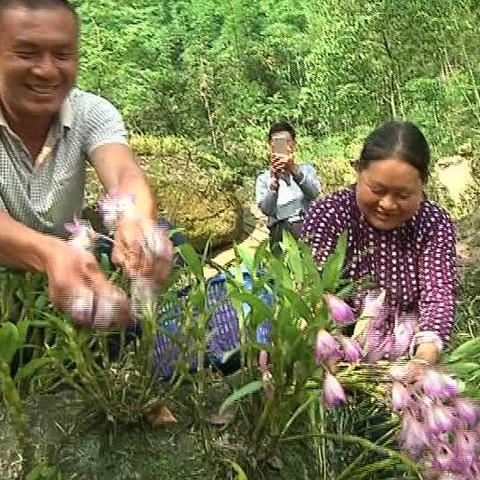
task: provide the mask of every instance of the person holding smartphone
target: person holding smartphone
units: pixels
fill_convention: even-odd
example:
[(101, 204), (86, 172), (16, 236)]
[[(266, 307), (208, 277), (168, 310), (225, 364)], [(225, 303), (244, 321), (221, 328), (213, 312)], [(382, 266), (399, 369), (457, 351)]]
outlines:
[(316, 199), (320, 193), (321, 186), (313, 166), (307, 163), (297, 164), (294, 158), (294, 153), (296, 145), (295, 140), (296, 135), (293, 126), (287, 122), (273, 123), (268, 133), (269, 158), (270, 168), (262, 172), (256, 179), (256, 202), (261, 211), (268, 217), (267, 225), (270, 232), (270, 244), (273, 251), (279, 252), (278, 244), (281, 240), (284, 231), (290, 232), (295, 238), (299, 238), (304, 216), (309, 203)]

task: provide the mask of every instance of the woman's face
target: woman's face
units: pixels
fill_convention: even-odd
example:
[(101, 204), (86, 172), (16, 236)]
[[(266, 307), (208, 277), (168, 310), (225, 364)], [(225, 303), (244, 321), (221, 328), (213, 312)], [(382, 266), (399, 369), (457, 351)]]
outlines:
[(418, 170), (406, 162), (395, 157), (372, 162), (368, 168), (358, 172), (356, 199), (358, 207), (372, 226), (381, 230), (390, 230), (400, 226), (415, 215), (423, 198), (423, 184)]

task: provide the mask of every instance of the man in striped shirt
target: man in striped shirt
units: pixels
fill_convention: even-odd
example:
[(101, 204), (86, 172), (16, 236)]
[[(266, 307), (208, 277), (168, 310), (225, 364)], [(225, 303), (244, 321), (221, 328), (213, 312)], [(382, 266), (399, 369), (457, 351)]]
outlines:
[(127, 143), (125, 127), (118, 111), (105, 99), (74, 88), (78, 59), (79, 20), (73, 7), (65, 0), (0, 0), (0, 266), (44, 272), (48, 278), (51, 299), (56, 308), (73, 314), (72, 303), (81, 291), (90, 298), (89, 308), (77, 316), (76, 320), (87, 325), (104, 325), (128, 322), (130, 309), (127, 300), (104, 276), (92, 254), (75, 249), (65, 241), (66, 234), (64, 225), (82, 212), (87, 159), (93, 165), (106, 191), (135, 199), (135, 214), (118, 218), (112, 259), (129, 275), (148, 277), (157, 285), (168, 276), (171, 260), (171, 248), (166, 248), (165, 255), (147, 259), (138, 239), (156, 224), (156, 204), (150, 188)]

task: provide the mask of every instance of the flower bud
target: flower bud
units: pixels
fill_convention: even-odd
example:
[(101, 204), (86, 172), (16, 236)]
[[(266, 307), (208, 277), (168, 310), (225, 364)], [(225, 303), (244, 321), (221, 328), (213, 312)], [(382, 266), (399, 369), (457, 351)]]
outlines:
[(362, 359), (364, 356), (363, 352), (358, 342), (342, 335), (339, 335), (337, 338), (342, 348), (343, 354), (343, 359), (348, 362), (356, 362)]
[(318, 364), (325, 360), (338, 360), (341, 356), (339, 351), (339, 347), (333, 336), (324, 329), (320, 329), (317, 333), (316, 341), (315, 358)]
[(260, 350), (258, 358), (258, 362), (259, 368), (262, 373), (264, 373), (269, 370), (268, 369), (268, 352), (265, 350)]
[(340, 405), (346, 403), (346, 399), (343, 388), (337, 379), (333, 375), (326, 371), (324, 381), (324, 389), (323, 393), (324, 395), (324, 400), (327, 406), (333, 406)]
[(324, 297), (326, 301), (328, 309), (333, 320), (339, 325), (347, 325), (355, 322), (355, 318), (354, 313), (351, 307), (345, 302), (339, 298), (332, 294), (326, 293)]
[(479, 415), (479, 411), (478, 406), (471, 401), (463, 398), (459, 398), (454, 401), (454, 410), (457, 416), (462, 420), (466, 422), (468, 426), (475, 426), (476, 422)]
[(392, 407), (394, 411), (398, 411), (403, 410), (408, 406), (411, 400), (411, 395), (407, 388), (403, 384), (399, 382), (394, 382), (392, 389)]
[(379, 294), (374, 291), (369, 291), (365, 297), (363, 310), (360, 317), (375, 318), (380, 316), (385, 298), (386, 294), (386, 290), (382, 290)]

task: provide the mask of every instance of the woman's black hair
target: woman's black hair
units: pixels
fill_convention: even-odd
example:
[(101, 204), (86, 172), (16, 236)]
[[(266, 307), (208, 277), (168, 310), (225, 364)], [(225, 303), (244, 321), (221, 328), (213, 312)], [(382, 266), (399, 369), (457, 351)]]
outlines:
[(295, 140), (295, 136), (296, 136), (294, 128), (289, 122), (283, 121), (281, 122), (273, 123), (270, 128), (268, 135), (268, 140), (271, 140), (273, 135), (276, 133), (285, 131), (289, 132), (292, 138), (292, 140)]
[(367, 136), (363, 146), (358, 163), (358, 170), (361, 171), (367, 169), (371, 163), (395, 157), (409, 164), (419, 172), (421, 180), (425, 183), (429, 178), (430, 150), (427, 142), (421, 131), (412, 122), (396, 121), (390, 121), (381, 125)]

